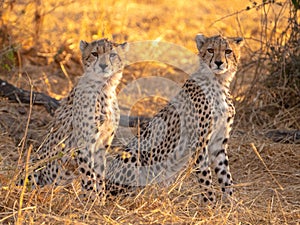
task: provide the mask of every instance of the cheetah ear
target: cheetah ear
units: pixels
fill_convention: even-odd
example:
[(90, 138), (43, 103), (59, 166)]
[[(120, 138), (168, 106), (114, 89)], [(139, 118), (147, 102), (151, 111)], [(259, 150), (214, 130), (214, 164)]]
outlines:
[(127, 52), (129, 48), (129, 46), (127, 42), (125, 42), (121, 44), (113, 43), (113, 46), (116, 47), (120, 48), (125, 52)]
[(125, 43), (120, 44), (120, 47), (124, 50), (122, 51), (128, 52), (129, 48), (129, 44), (127, 42), (123, 42)]
[(87, 47), (89, 43), (85, 41), (81, 40), (80, 43), (80, 49), (82, 53), (86, 47)]
[(195, 39), (197, 46), (199, 52), (202, 47), (204, 43), (205, 43), (207, 38), (202, 34), (197, 34), (195, 38)]
[(236, 37), (231, 39), (233, 40), (233, 41), (237, 46), (242, 47), (244, 43), (244, 39), (241, 37)]
[(128, 46), (127, 42), (125, 42), (121, 44), (113, 43), (114, 48), (115, 47), (120, 47), (125, 50), (127, 50), (125, 49), (129, 47)]

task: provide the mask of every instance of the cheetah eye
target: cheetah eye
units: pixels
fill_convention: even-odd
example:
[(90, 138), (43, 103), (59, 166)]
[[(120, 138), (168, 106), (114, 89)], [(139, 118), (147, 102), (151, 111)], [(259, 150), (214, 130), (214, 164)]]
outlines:
[(115, 53), (110, 53), (110, 57), (112, 58), (117, 56), (117, 54)]
[(96, 57), (98, 57), (98, 53), (96, 52), (92, 52), (91, 54)]
[(210, 53), (214, 53), (214, 49), (210, 48), (206, 50)]
[(225, 54), (229, 54), (232, 53), (232, 50), (228, 49), (226, 51), (225, 49)]

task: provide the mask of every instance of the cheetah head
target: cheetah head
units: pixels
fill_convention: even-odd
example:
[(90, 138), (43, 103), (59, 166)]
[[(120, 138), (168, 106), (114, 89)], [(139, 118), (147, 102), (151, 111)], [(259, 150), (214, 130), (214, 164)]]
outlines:
[(228, 71), (232, 72), (236, 72), (239, 59), (240, 55), (240, 48), (243, 42), (243, 38), (238, 37), (236, 38), (226, 38), (219, 35), (210, 37), (206, 37), (202, 34), (198, 34), (195, 39), (199, 53), (199, 55), (203, 61), (207, 64), (216, 75), (220, 75), (225, 73)]
[(91, 42), (81, 41), (80, 48), (82, 55), (82, 61), (85, 72), (96, 74), (104, 77), (108, 77), (115, 73), (120, 71), (123, 69), (124, 63), (122, 59), (123, 55), (127, 51), (128, 47), (127, 43), (120, 44), (114, 43), (106, 39), (102, 39)]

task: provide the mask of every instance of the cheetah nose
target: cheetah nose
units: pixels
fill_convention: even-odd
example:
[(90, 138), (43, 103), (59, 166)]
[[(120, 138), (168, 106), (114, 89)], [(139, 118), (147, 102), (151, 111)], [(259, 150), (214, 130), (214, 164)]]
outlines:
[(221, 61), (216, 61), (214, 62), (218, 67), (218, 68), (224, 63)]
[(102, 68), (103, 72), (105, 69), (108, 65), (106, 64), (99, 64), (100, 68)]

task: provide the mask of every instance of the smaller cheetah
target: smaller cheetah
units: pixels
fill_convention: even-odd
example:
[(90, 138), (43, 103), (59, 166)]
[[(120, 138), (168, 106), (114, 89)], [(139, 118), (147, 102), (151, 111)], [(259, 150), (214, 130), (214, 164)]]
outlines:
[[(54, 183), (57, 185), (63, 185), (70, 182), (74, 179), (78, 166), (82, 176), (82, 184), (83, 188), (88, 189), (92, 188), (95, 175), (92, 171), (102, 163), (101, 156), (105, 157), (105, 152), (109, 148), (119, 121), (119, 110), (116, 95), (116, 88), (122, 77), (122, 72), (124, 65), (123, 58), (128, 49), (128, 43), (118, 44), (114, 43), (105, 38), (89, 43), (85, 41), (80, 41), (80, 48), (82, 55), (82, 61), (84, 69), (84, 74), (80, 78), (77, 84), (66, 98), (62, 100), (61, 105), (56, 111), (53, 119), (49, 126), (50, 128), (44, 141), (39, 148), (37, 152), (37, 157), (33, 159), (37, 166), (33, 173), (34, 179), (31, 174), (28, 178), (29, 181), (28, 186), (43, 185)], [(22, 185), (24, 181), (21, 179), (20, 184)]]

